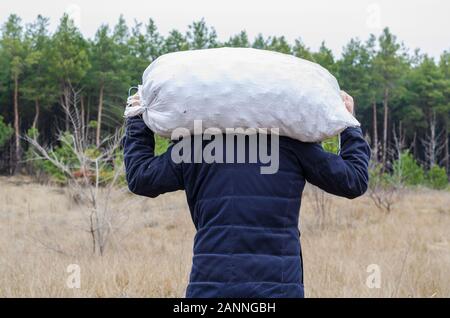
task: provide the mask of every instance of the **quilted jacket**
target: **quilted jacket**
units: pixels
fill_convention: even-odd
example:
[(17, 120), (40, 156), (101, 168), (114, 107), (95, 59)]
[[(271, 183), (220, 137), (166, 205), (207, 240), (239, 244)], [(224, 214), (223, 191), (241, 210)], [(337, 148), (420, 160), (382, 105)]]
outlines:
[(154, 134), (139, 117), (128, 119), (126, 134), (124, 138), (124, 155), (128, 185), (131, 192), (141, 196), (156, 197), (164, 193), (180, 190), (185, 191), (192, 219), (197, 231), (194, 241), (192, 267), (189, 284), (186, 291), (186, 297), (281, 298), (295, 298), (304, 296), (302, 261), (299, 226), (299, 215), (302, 192), (307, 181), (332, 194), (352, 199), (364, 194), (368, 185), (368, 167), (370, 148), (364, 139), (360, 128), (348, 128), (341, 135), (341, 151), (339, 156), (325, 152), (320, 144), (303, 142), (283, 137), (279, 141), (279, 171), (274, 174), (260, 174), (261, 162), (253, 163), (174, 163), (170, 154), (172, 145), (166, 153), (160, 156), (154, 156)]

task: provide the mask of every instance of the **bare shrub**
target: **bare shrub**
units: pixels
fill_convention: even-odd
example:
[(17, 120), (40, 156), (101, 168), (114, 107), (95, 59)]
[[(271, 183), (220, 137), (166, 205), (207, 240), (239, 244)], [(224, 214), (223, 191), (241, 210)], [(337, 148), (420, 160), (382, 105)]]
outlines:
[[(103, 255), (110, 237), (121, 225), (120, 216), (126, 215), (124, 210), (129, 208), (130, 199), (127, 198), (127, 191), (124, 184), (120, 184), (124, 174), (123, 164), (122, 160), (117, 160), (121, 139), (122, 129), (118, 129), (114, 134), (104, 139), (98, 147), (91, 145), (88, 140), (77, 105), (79, 93), (73, 90), (62, 105), (64, 111), (70, 123), (69, 132), (59, 132), (59, 142), (68, 150), (71, 160), (67, 161), (57, 156), (53, 148), (41, 145), (35, 136), (27, 136), (26, 139), (32, 146), (34, 160), (45, 160), (51, 163), (65, 178), (68, 192), (73, 200), (85, 208), (88, 226), (87, 230), (90, 234), (92, 241), (92, 250), (94, 254)], [(120, 203), (111, 208), (113, 200)]]
[(311, 190), (313, 206), (316, 213), (316, 225), (321, 229), (325, 228), (326, 224), (330, 223), (329, 221), (331, 209), (332, 202), (329, 194), (319, 188), (315, 186), (311, 185)]
[(398, 202), (400, 198), (400, 192), (402, 188), (401, 183), (395, 182), (391, 176), (383, 171), (381, 164), (371, 163), (369, 188), (368, 192), (370, 197), (378, 209), (383, 211), (388, 214), (392, 211), (394, 204)]

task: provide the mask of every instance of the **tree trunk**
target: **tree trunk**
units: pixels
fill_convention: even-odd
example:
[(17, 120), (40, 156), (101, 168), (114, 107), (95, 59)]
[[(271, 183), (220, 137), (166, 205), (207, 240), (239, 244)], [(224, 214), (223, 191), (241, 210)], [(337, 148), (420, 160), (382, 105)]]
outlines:
[(81, 110), (80, 113), (81, 127), (80, 132), (82, 135), (82, 140), (85, 140), (85, 115), (84, 98), (82, 94), (80, 97), (80, 106)]
[(87, 139), (85, 140), (88, 142), (92, 141), (91, 140), (89, 133), (90, 117), (91, 101), (91, 97), (89, 94), (87, 97), (87, 101), (86, 118), (86, 126), (85, 135)]
[(446, 126), (445, 131), (445, 136), (446, 136), (444, 140), (445, 144), (444, 149), (445, 152), (444, 157), (444, 166), (448, 174), (450, 173), (449, 168), (450, 168), (449, 163), (449, 141), (448, 134), (449, 136), (448, 126)]
[(389, 89), (386, 87), (384, 91), (383, 105), (384, 109), (383, 131), (383, 145), (382, 162), (384, 168), (386, 166), (387, 154), (388, 126), (388, 107)]
[(19, 85), (18, 76), (16, 73), (14, 76), (14, 119), (15, 141), (15, 155), (14, 172), (15, 172), (18, 166), (20, 159), (20, 137), (19, 116), (19, 112), (18, 95)]
[(375, 162), (378, 162), (378, 142), (377, 115), (377, 105), (375, 99), (373, 102), (373, 157), (375, 160)]
[(430, 169), (435, 165), (436, 161), (436, 150), (437, 146), (436, 129), (436, 115), (433, 111), (429, 125), (430, 129), (430, 138), (428, 146), (429, 147), (428, 154), (428, 168), (431, 168)]
[(98, 111), (97, 122), (96, 142), (97, 147), (101, 146), (100, 145), (101, 131), (101, 125), (102, 115), (103, 105), (104, 85), (103, 83), (100, 88), (99, 97)]
[(32, 126), (33, 129), (37, 129), (38, 122), (40, 113), (40, 107), (39, 100), (37, 97), (35, 100), (35, 114)]
[[(67, 108), (67, 110), (71, 109), (70, 108), (69, 102), (70, 104), (69, 95), (69, 90), (66, 86), (64, 89), (64, 100), (65, 106), (63, 106)], [(65, 111), (65, 130), (68, 131), (69, 131), (69, 112), (70, 111)]]
[(417, 143), (417, 134), (418, 133), (414, 132), (412, 145), (413, 147), (413, 156), (414, 158), (418, 158), (419, 156), (418, 151), (419, 153)]

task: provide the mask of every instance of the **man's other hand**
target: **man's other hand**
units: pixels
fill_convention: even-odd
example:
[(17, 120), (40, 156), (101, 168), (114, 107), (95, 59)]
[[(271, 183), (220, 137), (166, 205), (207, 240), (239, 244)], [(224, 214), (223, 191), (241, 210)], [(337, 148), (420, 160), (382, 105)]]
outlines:
[(138, 93), (136, 93), (136, 94), (128, 98), (127, 105), (128, 107), (132, 106), (130, 107), (140, 106), (140, 98)]
[(349, 94), (344, 91), (341, 91), (341, 96), (348, 111), (352, 114), (354, 114), (354, 102), (353, 97), (349, 95)]

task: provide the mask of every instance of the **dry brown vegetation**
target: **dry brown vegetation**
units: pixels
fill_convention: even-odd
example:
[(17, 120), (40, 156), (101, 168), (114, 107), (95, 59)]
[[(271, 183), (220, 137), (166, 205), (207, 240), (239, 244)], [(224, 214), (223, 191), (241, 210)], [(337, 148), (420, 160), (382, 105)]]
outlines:
[[(194, 231), (183, 193), (168, 194), (157, 199), (130, 197), (133, 204), (126, 216), (120, 216), (117, 229), (111, 236), (103, 256), (93, 256), (86, 220), (86, 213), (70, 196), (64, 188), (39, 185), (23, 179), (0, 178), (0, 297), (183, 297), (190, 269)], [(389, 215), (378, 210), (368, 196), (352, 201), (330, 196), (328, 212), (316, 217), (313, 191), (307, 191), (303, 199), (301, 228), (304, 261), (306, 296), (313, 297), (450, 297), (450, 192), (419, 189), (404, 192)], [(79, 264), (81, 269), (81, 289), (70, 289), (66, 286), (67, 268), (71, 264)], [(366, 286), (367, 268), (371, 264), (378, 264), (381, 270), (381, 289), (371, 289)]]

